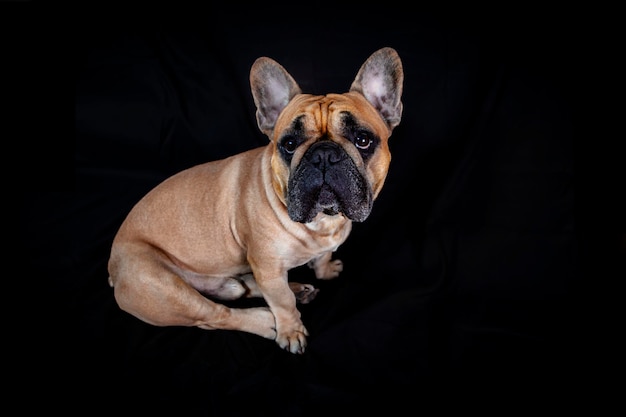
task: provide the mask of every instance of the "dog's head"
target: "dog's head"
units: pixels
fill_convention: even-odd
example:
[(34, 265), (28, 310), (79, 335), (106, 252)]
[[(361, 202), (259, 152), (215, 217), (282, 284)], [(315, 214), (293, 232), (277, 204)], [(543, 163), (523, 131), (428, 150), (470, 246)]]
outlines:
[(401, 61), (396, 51), (387, 47), (374, 52), (362, 65), (347, 93), (319, 95), (304, 94), (292, 76), (278, 63), (267, 57), (258, 58), (251, 67), (250, 80), (252, 93), (257, 110), (256, 117), (260, 130), (270, 138), (273, 149), (272, 161), (273, 187), (286, 206), (291, 220), (303, 223), (310, 222), (321, 213), (331, 216), (341, 214), (353, 221), (364, 221), (369, 215), (373, 202), (379, 193), (386, 178), (391, 157), (388, 141), (393, 129), (399, 124), (402, 112), (403, 71)]

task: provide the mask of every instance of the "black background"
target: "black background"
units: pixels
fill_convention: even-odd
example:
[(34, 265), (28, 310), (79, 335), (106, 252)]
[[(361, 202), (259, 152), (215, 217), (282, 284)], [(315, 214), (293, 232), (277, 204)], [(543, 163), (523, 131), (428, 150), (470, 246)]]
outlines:
[[(130, 10), (121, 5), (95, 2), (80, 8), (46, 9), (21, 1), (18, 7), (6, 8), (5, 59), (10, 108), (4, 116), (19, 127), (8, 137), (23, 160), (10, 171), (11, 187), (22, 190), (18, 233), (26, 258), (10, 276), (21, 288), (7, 295), (17, 336), (9, 342), (18, 359), (15, 388), (38, 394), (48, 408), (72, 412), (121, 411), (211, 415), (311, 415), (334, 411), (409, 410), (432, 407), (494, 406), (503, 413), (538, 404), (555, 410), (603, 407), (616, 393), (610, 376), (617, 371), (618, 302), (617, 281), (624, 276), (623, 156), (616, 148), (624, 133), (607, 128), (619, 114), (612, 103), (618, 84), (611, 13), (556, 9), (520, 4), (505, 7), (426, 10), (418, 4), (398, 7), (390, 3), (344, 7), (330, 4), (183, 7)], [(346, 92), (364, 59), (383, 45), (396, 48), (404, 64), (404, 117), (390, 139), (392, 162), (387, 181), (369, 219), (358, 225), (337, 253), (346, 267), (338, 280), (316, 283), (322, 290), (314, 302), (300, 308), (310, 334), (308, 351), (300, 357), (280, 350), (274, 342), (244, 333), (150, 326), (119, 310), (107, 284), (106, 262), (114, 234), (132, 205), (154, 185), (181, 169), (268, 143), (256, 126), (247, 71), (258, 56), (267, 55), (284, 65), (306, 93)], [(310, 270), (296, 269), (291, 277), (313, 283)]]

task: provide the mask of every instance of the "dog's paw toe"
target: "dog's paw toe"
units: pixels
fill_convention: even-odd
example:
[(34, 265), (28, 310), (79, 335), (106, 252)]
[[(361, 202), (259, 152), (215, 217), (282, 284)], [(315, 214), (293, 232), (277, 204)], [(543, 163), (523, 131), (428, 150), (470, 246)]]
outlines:
[(296, 331), (282, 338), (278, 337), (276, 341), (281, 348), (288, 351), (293, 354), (303, 354), (306, 348), (307, 344), (306, 335), (302, 332)]

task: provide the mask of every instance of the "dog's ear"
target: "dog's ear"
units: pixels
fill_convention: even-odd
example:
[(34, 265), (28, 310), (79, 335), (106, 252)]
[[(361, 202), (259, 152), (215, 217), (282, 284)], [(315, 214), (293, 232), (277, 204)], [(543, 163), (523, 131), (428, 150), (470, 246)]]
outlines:
[(385, 47), (375, 52), (364, 62), (350, 88), (350, 90), (362, 94), (376, 109), (385, 121), (391, 130), (400, 123), (403, 107), (401, 100), (404, 74), (402, 64), (398, 54), (393, 48)]
[(301, 93), (301, 89), (291, 75), (280, 64), (268, 57), (260, 57), (253, 63), (250, 73), (250, 82), (253, 98), (257, 109), (256, 114), (257, 124), (262, 132), (272, 139), (273, 130), (277, 119), (280, 114), (294, 96)]

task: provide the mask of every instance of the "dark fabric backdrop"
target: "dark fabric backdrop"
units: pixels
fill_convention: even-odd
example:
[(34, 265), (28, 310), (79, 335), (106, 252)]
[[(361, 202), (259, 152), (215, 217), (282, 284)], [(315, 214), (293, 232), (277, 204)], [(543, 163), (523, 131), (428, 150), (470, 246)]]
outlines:
[[(27, 257), (19, 275), (43, 277), (31, 302), (47, 308), (29, 324), (29, 347), (36, 350), (21, 381), (55, 393), (48, 405), (69, 412), (120, 411), (226, 416), (300, 416), (342, 411), (355, 413), (380, 409), (393, 416), (401, 409), (416, 414), (429, 404), (440, 408), (499, 403), (503, 413), (546, 401), (555, 409), (601, 404), (614, 392), (600, 375), (615, 368), (609, 355), (614, 348), (615, 279), (624, 272), (618, 258), (624, 223), (616, 172), (623, 158), (603, 145), (604, 135), (589, 120), (605, 110), (605, 102), (588, 99), (595, 89), (581, 63), (605, 65), (578, 22), (586, 15), (540, 9), (429, 11), (383, 4), (347, 9), (303, 5), (297, 11), (284, 6), (207, 6), (207, 10), (161, 10), (131, 14), (101, 6), (79, 11), (63, 38), (70, 57), (42, 60), (37, 71), (56, 66), (75, 87), (70, 114), (74, 175), (69, 186), (49, 180), (50, 192), (35, 186), (23, 194), (21, 235)], [(258, 56), (270, 56), (285, 66), (307, 93), (346, 92), (364, 59), (383, 45), (397, 48), (405, 68), (403, 120), (390, 139), (392, 162), (387, 181), (369, 219), (358, 225), (338, 253), (346, 268), (337, 280), (315, 283), (322, 290), (315, 301), (300, 308), (310, 334), (308, 351), (300, 357), (280, 350), (274, 342), (246, 333), (151, 326), (119, 310), (107, 282), (106, 266), (111, 242), (126, 213), (149, 189), (178, 170), (268, 143), (257, 129), (247, 71)], [(53, 166), (51, 138), (30, 142), (22, 152)], [(313, 283), (309, 269), (295, 269), (291, 277)], [(50, 57), (44, 32), (26, 37), (44, 48)], [(40, 173), (43, 182), (55, 175), (53, 169)], [(42, 98), (51, 110), (63, 104)], [(63, 82), (47, 77), (36, 85)], [(611, 84), (600, 76), (596, 85)]]

